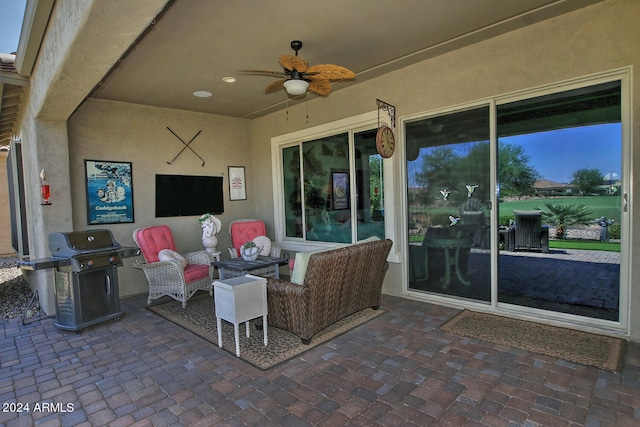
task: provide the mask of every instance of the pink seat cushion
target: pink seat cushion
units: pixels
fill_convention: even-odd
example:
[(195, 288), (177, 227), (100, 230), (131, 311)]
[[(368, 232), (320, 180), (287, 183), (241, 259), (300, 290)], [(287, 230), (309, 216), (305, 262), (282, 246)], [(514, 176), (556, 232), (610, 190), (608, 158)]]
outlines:
[(266, 236), (266, 230), (264, 222), (259, 220), (254, 221), (240, 221), (231, 224), (231, 230), (232, 244), (238, 254), (242, 245), (248, 241), (250, 241), (259, 236)]
[(158, 226), (154, 226), (142, 228), (137, 232), (136, 239), (144, 257), (147, 263), (159, 262), (158, 254), (163, 249), (168, 249), (176, 251), (175, 245), (171, 230), (167, 225), (160, 225)]
[(184, 270), (185, 277), (186, 283), (191, 283), (194, 281), (200, 280), (204, 278), (209, 277), (209, 265), (193, 264), (187, 264)]
[[(139, 230), (136, 235), (136, 239), (138, 244), (147, 263), (152, 263), (160, 261), (158, 255), (161, 250), (168, 249), (175, 251), (176, 249), (171, 230), (168, 226), (164, 225), (146, 227)], [(188, 284), (194, 281), (200, 280), (209, 276), (209, 266), (204, 264), (187, 264), (184, 269), (185, 279)]]

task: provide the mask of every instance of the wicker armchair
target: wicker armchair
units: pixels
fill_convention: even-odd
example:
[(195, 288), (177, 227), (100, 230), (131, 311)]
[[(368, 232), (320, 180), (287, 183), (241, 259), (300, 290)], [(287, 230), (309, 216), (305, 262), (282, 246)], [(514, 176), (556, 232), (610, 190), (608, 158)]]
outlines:
[(206, 250), (182, 254), (188, 264), (183, 268), (179, 261), (168, 260), (160, 261), (159, 254), (162, 249), (176, 250), (175, 244), (170, 228), (164, 225), (136, 229), (133, 234), (134, 240), (142, 252), (145, 262), (138, 260), (132, 266), (143, 271), (149, 284), (149, 294), (147, 303), (151, 305), (151, 301), (166, 295), (182, 303), (182, 307), (185, 308), (189, 299), (199, 290), (208, 291), (212, 296), (212, 279), (213, 268), (211, 264), (213, 258)]
[[(237, 258), (240, 254), (240, 249), (243, 244), (254, 239), (259, 236), (266, 236), (266, 227), (263, 221), (256, 219), (241, 219), (232, 221), (229, 225), (229, 231), (232, 243), (232, 247), (227, 249), (231, 258)], [(276, 277), (276, 268), (280, 267), (278, 265), (250, 270), (249, 274), (265, 277)], [(262, 249), (261, 255), (266, 255), (279, 256), (280, 252), (272, 254), (271, 247)]]
[(515, 222), (513, 232), (515, 241), (514, 250), (532, 250), (541, 251), (544, 253), (549, 253), (549, 231), (548, 226), (542, 224), (542, 211), (538, 210), (530, 211), (514, 210)]

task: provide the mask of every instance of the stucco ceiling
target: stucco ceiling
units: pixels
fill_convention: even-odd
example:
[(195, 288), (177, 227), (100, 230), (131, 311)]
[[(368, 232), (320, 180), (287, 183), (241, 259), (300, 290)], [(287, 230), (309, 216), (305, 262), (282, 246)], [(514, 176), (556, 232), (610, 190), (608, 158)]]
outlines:
[[(311, 64), (331, 63), (344, 66), (357, 73), (356, 81), (352, 83), (334, 82), (334, 91), (469, 44), (513, 30), (597, 2), (592, 0), (400, 0), (395, 2), (364, 0), (336, 0), (310, 1), (270, 0), (266, 1), (240, 0), (204, 1), (176, 0), (117, 68), (92, 95), (96, 98), (129, 102), (240, 117), (254, 118), (284, 107), (286, 99), (285, 91), (264, 95), (264, 88), (276, 79), (268, 76), (246, 75), (237, 72), (244, 69), (281, 70), (278, 60), (279, 55), (294, 54), (290, 47), (291, 40), (298, 39), (304, 43), (299, 55)], [(198, 90), (210, 91), (214, 95), (209, 98), (195, 98), (192, 93)], [(225, 76), (235, 76), (237, 81), (231, 84), (221, 81)], [(317, 95), (307, 94), (307, 99)]]
[[(395, 2), (376, 0), (297, 0), (221, 0), (211, 1), (189, 0), (170, 0), (167, 7), (90, 94), (90, 98), (119, 101), (237, 117), (256, 118), (296, 103), (315, 98), (313, 94), (289, 99), (283, 90), (265, 96), (264, 88), (276, 79), (268, 76), (241, 74), (239, 70), (252, 69), (281, 70), (278, 60), (279, 55), (294, 54), (289, 45), (292, 40), (302, 40), (304, 45), (299, 55), (312, 65), (330, 63), (344, 66), (356, 72), (356, 81), (334, 83), (333, 92), (426, 59), (584, 7), (603, 0), (400, 0)], [(196, 98), (193, 91), (209, 91), (214, 95), (209, 98)], [(236, 83), (224, 83), (222, 77), (236, 77)]]

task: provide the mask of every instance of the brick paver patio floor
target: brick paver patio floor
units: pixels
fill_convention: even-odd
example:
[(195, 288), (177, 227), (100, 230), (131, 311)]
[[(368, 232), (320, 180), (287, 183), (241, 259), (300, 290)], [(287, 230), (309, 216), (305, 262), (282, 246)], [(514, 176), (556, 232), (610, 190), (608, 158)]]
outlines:
[[(215, 425), (308, 426), (407, 426), (573, 426), (640, 426), (640, 343), (629, 343), (623, 372), (612, 373), (550, 357), (448, 334), (436, 328), (460, 310), (383, 295), (382, 309), (387, 313), (266, 373), (256, 369), (145, 309), (145, 296), (123, 299), (124, 317), (88, 328), (80, 334), (58, 331), (50, 318), (24, 326), (17, 320), (0, 323), (0, 426), (210, 426)], [(30, 411), (18, 413), (18, 404), (30, 404)]]

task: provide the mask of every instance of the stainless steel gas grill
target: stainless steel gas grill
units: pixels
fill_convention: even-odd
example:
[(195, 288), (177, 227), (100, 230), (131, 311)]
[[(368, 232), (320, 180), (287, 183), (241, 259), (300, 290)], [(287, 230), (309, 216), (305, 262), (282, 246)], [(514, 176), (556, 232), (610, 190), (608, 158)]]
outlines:
[(32, 261), (19, 261), (19, 266), (24, 269), (37, 270), (55, 268), (55, 277), (56, 325), (59, 329), (78, 331), (86, 327), (111, 319), (116, 319), (124, 314), (120, 309), (117, 267), (122, 266), (124, 258), (137, 255), (137, 248), (123, 248), (114, 238), (110, 230), (98, 229), (64, 233), (58, 232), (49, 234), (49, 246), (51, 258), (39, 259)]

